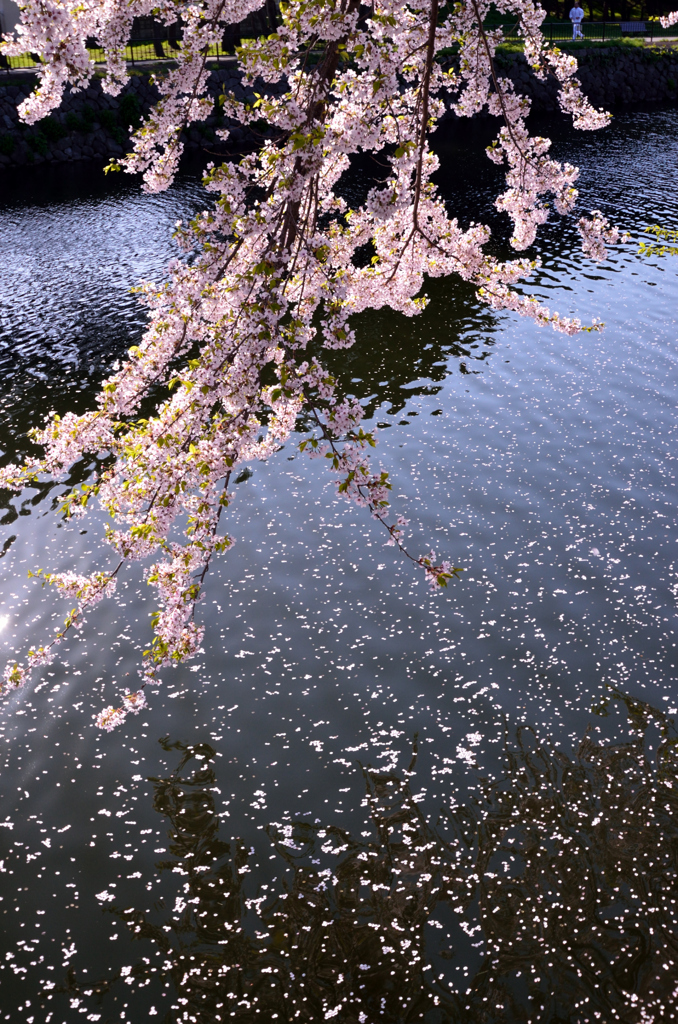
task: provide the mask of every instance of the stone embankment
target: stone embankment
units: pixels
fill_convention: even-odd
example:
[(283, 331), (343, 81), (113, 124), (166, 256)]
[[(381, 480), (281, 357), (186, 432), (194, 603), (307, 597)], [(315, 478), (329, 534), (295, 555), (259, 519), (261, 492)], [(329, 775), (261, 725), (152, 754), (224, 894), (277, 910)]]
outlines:
[[(613, 46), (585, 49), (576, 52), (583, 91), (595, 106), (607, 109), (638, 103), (675, 101), (678, 97), (678, 50), (647, 47), (622, 48)], [(557, 100), (558, 84), (552, 75), (543, 82), (535, 78), (521, 53), (499, 53), (497, 58), (500, 73), (514, 81), (517, 92), (527, 95), (531, 99), (533, 112), (553, 112), (559, 109)]]
[[(18, 119), (17, 105), (28, 96), (35, 84), (35, 78), (16, 76), (6, 84), (0, 77), (0, 169), (34, 164), (88, 160), (107, 163), (129, 151), (129, 127), (138, 124), (140, 118), (159, 97), (150, 75), (135, 73), (119, 97), (110, 97), (102, 91), (100, 77), (95, 77), (87, 89), (80, 92), (67, 92), (59, 109), (32, 127), (24, 126)], [(237, 98), (255, 102), (254, 90), (242, 85), (240, 73), (234, 65), (213, 71), (210, 77), (209, 89), (214, 101), (213, 113), (205, 120), (190, 127), (183, 138), (186, 151), (203, 149), (219, 151), (225, 148), (214, 132), (220, 128), (228, 128), (231, 133), (229, 143), (238, 147), (258, 143), (267, 131), (240, 125), (224, 117), (217, 98), (224, 92), (234, 93)], [(269, 85), (264, 88), (270, 93), (274, 88)], [(263, 85), (256, 90), (263, 91)]]
[[(35, 83), (32, 77), (16, 77), (4, 83), (0, 78), (0, 170), (12, 166), (82, 160), (94, 160), (105, 163), (124, 154), (129, 149), (129, 130), (159, 97), (149, 74), (133, 73), (130, 82), (118, 98), (104, 95), (98, 76), (82, 93), (67, 92), (59, 110), (30, 128), (19, 122), (16, 106), (29, 94)], [(608, 108), (636, 103), (674, 101), (678, 96), (678, 50), (635, 47), (631, 49), (609, 46), (577, 52), (584, 91), (596, 106)], [(229, 144), (238, 147), (260, 143), (267, 133), (264, 126), (248, 128), (224, 118), (217, 100), (222, 92), (233, 92), (238, 99), (254, 100), (254, 90), (243, 86), (238, 68), (234, 64), (212, 72), (209, 87), (215, 102), (213, 112), (206, 120), (190, 127), (183, 140), (187, 151), (204, 149), (209, 153), (223, 151), (224, 145), (214, 134), (222, 126), (231, 130)], [(530, 97), (534, 112), (551, 112), (558, 110), (556, 81), (552, 77), (542, 82), (534, 78), (521, 53), (500, 52), (497, 57), (500, 72), (515, 83), (517, 91)]]

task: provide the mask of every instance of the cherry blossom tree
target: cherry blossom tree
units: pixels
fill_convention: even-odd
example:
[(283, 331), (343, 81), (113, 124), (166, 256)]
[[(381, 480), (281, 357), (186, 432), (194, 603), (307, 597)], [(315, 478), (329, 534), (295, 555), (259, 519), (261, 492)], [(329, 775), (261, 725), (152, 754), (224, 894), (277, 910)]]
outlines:
[[(251, 105), (225, 95), (224, 113), (244, 124), (264, 118), (272, 129), (258, 151), (208, 167), (205, 186), (215, 196), (212, 208), (177, 228), (176, 241), (191, 258), (174, 260), (162, 285), (147, 283), (139, 289), (149, 314), (144, 338), (100, 389), (95, 408), (83, 415), (52, 416), (35, 436), (45, 455), (0, 470), (0, 485), (18, 490), (45, 475), (58, 478), (85, 455), (106, 454), (106, 469), (68, 495), (67, 514), (81, 517), (97, 502), (109, 513), (107, 539), (115, 560), (89, 577), (72, 571), (42, 576), (76, 604), (57, 633), (3, 672), (6, 691), (23, 685), (33, 667), (49, 663), (69, 630), (81, 628), (89, 608), (114, 594), (120, 573), (131, 560), (147, 560), (146, 581), (158, 593), (152, 643), (142, 662), (140, 689), (98, 715), (98, 725), (108, 730), (144, 705), (144, 686), (164, 667), (190, 658), (200, 647), (204, 629), (196, 619), (196, 606), (212, 556), (230, 548), (227, 524), (233, 475), (250, 462), (269, 458), (288, 440), (301, 413), (315, 428), (298, 447), (329, 465), (341, 495), (365, 508), (385, 529), (388, 541), (423, 570), (431, 586), (443, 586), (460, 571), (433, 554), (414, 556), (404, 547), (405, 520), (390, 513), (388, 474), (373, 468), (368, 454), (376, 439), (361, 426), (361, 404), (343, 395), (312, 349), (347, 349), (354, 341), (351, 317), (362, 310), (387, 306), (411, 317), (425, 308), (425, 278), (455, 274), (474, 284), (481, 299), (495, 310), (510, 310), (570, 335), (583, 328), (579, 320), (562, 317), (514, 287), (532, 273), (536, 263), (523, 257), (501, 262), (487, 254), (488, 227), (450, 217), (430, 178), (439, 165), (428, 138), (449, 106), (467, 118), (487, 108), (503, 124), (487, 156), (506, 167), (506, 189), (495, 204), (511, 219), (513, 249), (526, 251), (547, 216), (547, 197), (562, 216), (575, 205), (577, 169), (549, 158), (549, 139), (531, 136), (525, 123), (530, 104), (497, 69), (495, 55), (502, 31), (484, 28), (489, 0), (462, 0), (454, 5), (428, 0), (289, 0), (272, 35), (248, 41), (237, 51), (244, 80), (283, 84)], [(26, 0), (16, 38), (4, 44), (5, 53), (38, 52), (43, 60), (38, 86), (19, 111), (31, 125), (59, 106), (65, 87), (84, 89), (95, 71), (85, 42), (93, 36), (105, 50), (104, 90), (116, 96), (129, 78), (124, 52), (134, 17), (153, 15), (169, 26), (181, 22), (183, 33), (174, 68), (156, 80), (161, 97), (137, 132), (120, 168), (142, 174), (146, 191), (167, 189), (178, 170), (185, 127), (210, 115), (208, 52), (225, 30), (261, 6), (262, 0), (87, 0)], [(519, 20), (527, 62), (537, 77), (556, 76), (561, 106), (580, 130), (598, 129), (610, 116), (592, 108), (580, 90), (575, 59), (545, 44), (540, 28), (545, 12), (534, 0), (496, 0), (495, 9)], [(387, 165), (384, 180), (372, 187), (363, 205), (350, 210), (337, 188), (355, 153), (379, 153)], [(599, 261), (619, 234), (598, 211), (578, 222), (585, 252)], [(161, 395), (152, 416), (140, 418), (140, 405), (150, 392)], [(446, 47), (458, 50), (457, 65), (445, 68), (436, 55)], [(367, 266), (355, 255), (368, 244), (373, 254)]]

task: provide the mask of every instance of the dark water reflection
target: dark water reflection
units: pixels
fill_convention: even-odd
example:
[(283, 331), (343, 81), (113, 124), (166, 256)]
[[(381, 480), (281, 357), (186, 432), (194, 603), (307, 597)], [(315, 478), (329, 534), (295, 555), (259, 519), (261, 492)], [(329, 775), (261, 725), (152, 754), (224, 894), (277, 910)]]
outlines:
[(39, 1005), (58, 1014), (67, 997), (72, 1008), (93, 1007), (109, 1019), (132, 1002), (132, 1020), (159, 1013), (161, 1020), (207, 1023), (224, 1020), (343, 1021), (538, 1022), (613, 1019), (627, 1023), (673, 1020), (677, 994), (678, 800), (678, 737), (664, 714), (647, 704), (613, 692), (597, 713), (607, 716), (610, 703), (621, 703), (629, 733), (622, 742), (601, 742), (588, 733), (570, 756), (524, 726), (505, 740), (503, 772), (494, 780), (476, 776), (471, 796), (447, 786), (460, 799), (433, 824), (424, 817), (415, 796), (417, 749), (406, 771), (386, 774), (364, 767), (366, 828), (358, 836), (333, 824), (287, 820), (267, 827), (276, 875), (268, 885), (247, 884), (259, 864), (241, 842), (224, 841), (214, 794), (220, 792), (215, 749), (208, 743), (161, 742), (165, 750), (183, 755), (167, 778), (154, 779), (154, 806), (167, 828), (169, 858), (159, 861), (148, 882), (162, 887), (152, 911), (116, 904), (113, 892), (101, 892), (97, 898), (137, 942), (134, 962), (94, 982), (71, 968), (66, 984), (44, 992)]
[(2, 283), (0, 294), (0, 369), (4, 382), (0, 407), (0, 433), (3, 448), (25, 450), (25, 431), (43, 422), (45, 409), (86, 409), (100, 380), (143, 328), (143, 311), (129, 289), (143, 278), (157, 274), (176, 253), (170, 236), (175, 221), (202, 202), (204, 194), (197, 176), (187, 175), (167, 196), (155, 197), (141, 195), (139, 181), (115, 176), (113, 181), (84, 164), (65, 170), (56, 169), (50, 182), (38, 171), (4, 175), (0, 186)]
[[(394, 477), (394, 506), (412, 519), (412, 550), (436, 549), (467, 570), (447, 594), (430, 596), (360, 514), (336, 500), (327, 480), (291, 446), (239, 485), (230, 528), (238, 543), (211, 575), (200, 613), (206, 625), (205, 651), (196, 662), (169, 674), (146, 711), (111, 737), (96, 733), (92, 716), (133, 679), (151, 609), (133, 572), (117, 608), (101, 605), (61, 661), (3, 709), (0, 724), (0, 1020), (44, 1024), (118, 1020), (182, 1020), (411, 1021), (669, 1021), (675, 1012), (676, 787), (671, 719), (678, 714), (676, 675), (676, 402), (678, 398), (675, 261), (639, 261), (632, 242), (599, 268), (582, 259), (571, 223), (549, 223), (536, 291), (561, 312), (605, 319), (604, 333), (567, 339), (486, 310), (460, 285), (434, 281), (427, 312), (411, 322), (384, 311), (361, 318), (357, 345), (337, 372), (382, 426), (378, 457)], [(158, 277), (173, 252), (170, 228), (204, 201), (198, 178), (187, 174), (164, 198), (140, 197), (136, 183), (99, 181), (66, 168), (47, 183), (38, 175), (0, 181), (0, 443), (6, 459), (29, 449), (24, 432), (51, 408), (87, 407), (99, 379), (142, 330), (143, 315), (128, 290), (141, 277)], [(633, 231), (653, 220), (678, 229), (678, 204), (672, 185), (678, 153), (678, 114), (667, 111), (621, 113), (608, 131), (592, 138), (557, 129), (554, 149), (582, 166), (582, 208), (600, 208)], [(26, 579), (28, 568), (100, 565), (106, 557), (98, 521), (64, 525), (55, 510), (59, 485), (5, 500), (0, 538), (0, 637), (3, 659), (51, 629), (65, 608)], [(470, 155), (469, 136), (441, 135), (441, 186), (463, 219), (488, 219), (505, 231), (490, 206), (499, 184), (493, 164)], [(417, 762), (408, 776), (416, 732)]]

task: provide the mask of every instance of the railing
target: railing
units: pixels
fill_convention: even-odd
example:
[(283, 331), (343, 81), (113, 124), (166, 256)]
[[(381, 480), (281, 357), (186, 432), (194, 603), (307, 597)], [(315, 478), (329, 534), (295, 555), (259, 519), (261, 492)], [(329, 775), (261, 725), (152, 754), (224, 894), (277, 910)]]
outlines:
[[(676, 27), (664, 30), (658, 21), (628, 21), (622, 22), (600, 21), (585, 21), (580, 25), (584, 41), (619, 41), (624, 38), (641, 38), (652, 42), (657, 39), (675, 37), (677, 33)], [(549, 21), (542, 24), (543, 34), (549, 43), (572, 41), (573, 27), (571, 21)], [(497, 25), (502, 28), (507, 39), (520, 39), (519, 27), (516, 23)]]
[[(131, 66), (162, 61), (168, 62), (176, 59), (176, 49), (169, 41), (156, 39), (152, 41), (143, 40), (130, 42), (125, 50), (125, 58)], [(0, 69), (8, 73), (14, 70), (33, 70), (40, 66), (40, 60), (36, 55), (30, 54), (7, 57), (0, 55)], [(209, 59), (219, 63), (233, 57), (233, 49), (223, 47), (220, 43), (209, 48), (207, 55)], [(95, 64), (104, 63), (104, 48), (93, 46), (88, 47), (92, 60)]]
[[(604, 22), (584, 21), (581, 27), (584, 41), (619, 41), (624, 38), (641, 38), (651, 41), (676, 35), (676, 28), (664, 30), (658, 21), (632, 22)], [(180, 43), (171, 38), (158, 38), (156, 32), (156, 38), (133, 40), (126, 46), (125, 57), (130, 65), (174, 60)], [(8, 73), (14, 70), (33, 70), (40, 65), (39, 57), (29, 54), (14, 57), (0, 56), (0, 69)], [(551, 21), (543, 23), (542, 30), (549, 43), (572, 41), (572, 23)], [(233, 48), (217, 44), (210, 48), (207, 55), (209, 59), (219, 63), (233, 57)], [(502, 27), (507, 40), (516, 40), (520, 38), (518, 25), (514, 23), (492, 26)], [(104, 51), (101, 47), (93, 46), (88, 48), (94, 63), (104, 63)]]

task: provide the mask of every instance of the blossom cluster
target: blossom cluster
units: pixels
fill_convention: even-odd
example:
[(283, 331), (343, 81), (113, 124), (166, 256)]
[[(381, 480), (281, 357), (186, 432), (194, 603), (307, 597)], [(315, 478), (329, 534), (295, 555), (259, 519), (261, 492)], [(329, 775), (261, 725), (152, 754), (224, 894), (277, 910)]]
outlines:
[(607, 245), (615, 244), (620, 239), (620, 232), (618, 228), (611, 225), (607, 218), (599, 210), (595, 210), (591, 212), (591, 218), (581, 217), (578, 222), (578, 230), (582, 238), (582, 247), (585, 254), (596, 261), (601, 261), (607, 258)]
[(107, 706), (95, 718), (95, 723), (97, 727), (105, 731), (110, 732), (123, 723), (129, 713), (137, 715), (146, 705), (146, 699), (143, 689), (135, 692), (129, 692), (124, 695), (121, 707)]
[[(432, 555), (412, 557), (403, 546), (403, 519), (389, 519), (389, 475), (371, 468), (368, 451), (376, 441), (362, 429), (360, 403), (338, 393), (336, 383), (308, 348), (344, 349), (354, 342), (350, 317), (365, 309), (387, 307), (413, 317), (425, 307), (425, 279), (455, 274), (474, 284), (481, 299), (496, 310), (510, 310), (570, 335), (582, 327), (577, 319), (562, 317), (516, 287), (535, 267), (529, 259), (497, 260), (486, 252), (489, 228), (451, 217), (432, 180), (439, 163), (429, 144), (430, 134), (449, 105), (468, 117), (485, 107), (504, 122), (489, 156), (507, 164), (507, 189), (496, 203), (513, 220), (513, 248), (528, 248), (547, 216), (547, 196), (561, 215), (572, 211), (578, 169), (549, 158), (549, 140), (530, 136), (526, 123), (530, 102), (497, 74), (494, 56), (502, 32), (484, 28), (490, 0), (465, 0), (451, 8), (433, 0), (375, 0), (368, 10), (357, 0), (292, 0), (281, 7), (280, 24), (272, 35), (247, 41), (237, 52), (245, 83), (284, 83), (284, 88), (261, 94), (252, 107), (232, 94), (221, 97), (224, 113), (243, 122), (266, 121), (270, 127), (258, 151), (210, 165), (205, 182), (215, 205), (177, 229), (177, 243), (190, 258), (174, 260), (160, 286), (147, 281), (138, 291), (149, 315), (144, 338), (101, 386), (95, 409), (83, 415), (51, 416), (34, 438), (44, 446), (44, 457), (0, 470), (0, 484), (17, 489), (43, 474), (62, 475), (78, 460), (98, 452), (108, 454), (101, 476), (69, 495), (68, 513), (83, 515), (96, 500), (112, 518), (107, 538), (119, 559), (115, 568), (86, 577), (68, 572), (45, 578), (78, 602), (62, 629), (80, 625), (88, 608), (113, 592), (120, 567), (131, 560), (152, 559), (146, 577), (160, 601), (153, 622), (154, 637), (141, 665), (142, 689), (164, 667), (192, 657), (200, 648), (203, 629), (195, 620), (196, 606), (211, 558), (231, 545), (221, 526), (231, 475), (253, 460), (267, 459), (287, 441), (302, 412), (314, 431), (300, 447), (329, 461), (342, 496), (364, 507), (386, 528), (388, 540), (420, 566), (433, 586), (444, 586), (459, 570)], [(20, 107), (25, 122), (32, 123), (58, 106), (66, 86), (81, 90), (95, 72), (85, 44), (93, 36), (106, 51), (105, 91), (118, 93), (128, 76), (123, 50), (135, 17), (152, 15), (167, 25), (180, 23), (182, 36), (175, 67), (156, 79), (161, 98), (138, 130), (122, 168), (143, 174), (145, 190), (165, 190), (178, 170), (183, 129), (212, 112), (207, 90), (209, 48), (229, 24), (243, 20), (262, 0), (197, 0), (189, 5), (172, 0), (58, 0), (26, 0), (16, 38), (3, 45), (6, 53), (38, 52), (42, 60), (38, 88)], [(597, 129), (609, 116), (592, 108), (581, 93), (574, 59), (546, 46), (540, 31), (544, 10), (530, 0), (495, 0), (494, 9), (519, 19), (528, 61), (540, 78), (552, 73), (559, 82), (561, 105), (580, 129)], [(349, 208), (339, 186), (355, 153), (378, 152), (388, 168), (360, 206)], [(586, 252), (601, 259), (615, 231), (597, 214), (580, 224)], [(100, 728), (111, 729), (142, 704), (142, 690), (98, 716)], [(447, 70), (435, 55), (452, 45), (460, 48), (459, 70)], [(26, 670), (16, 665), (5, 672), (6, 683), (19, 686)], [(159, 395), (153, 415), (138, 418), (148, 394)], [(33, 653), (31, 664), (45, 663), (50, 645)], [(373, 254), (369, 263), (355, 257), (368, 245)]]

